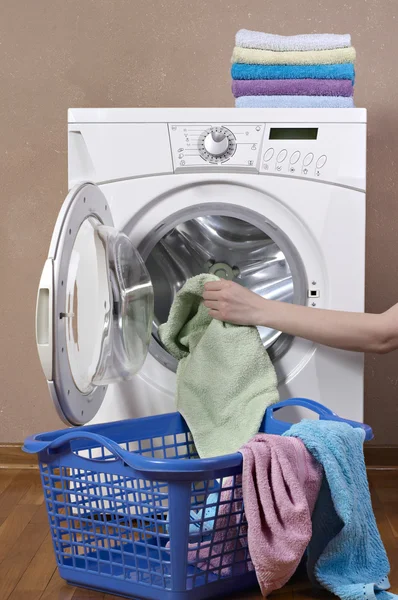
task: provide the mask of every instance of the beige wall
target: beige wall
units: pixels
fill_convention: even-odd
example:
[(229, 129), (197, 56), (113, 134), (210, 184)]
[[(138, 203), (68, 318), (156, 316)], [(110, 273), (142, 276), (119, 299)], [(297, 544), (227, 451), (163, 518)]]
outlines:
[[(36, 354), (34, 338), (34, 313), (36, 289), (56, 216), (67, 190), (66, 120), (68, 107), (181, 106), (231, 106), (229, 63), (235, 31), (243, 27), (287, 34), (314, 32), (351, 32), (358, 53), (356, 103), (369, 109), (367, 310), (381, 311), (398, 300), (398, 200), (397, 196), (398, 122), (398, 34), (397, 0), (224, 0), (0, 0), (0, 149), (1, 215), (0, 219), (1, 329), (0, 364), (0, 441), (19, 441), (32, 432), (60, 427), (60, 423), (51, 404)], [(398, 443), (398, 355), (368, 357), (366, 365), (366, 419), (375, 429), (378, 443)]]

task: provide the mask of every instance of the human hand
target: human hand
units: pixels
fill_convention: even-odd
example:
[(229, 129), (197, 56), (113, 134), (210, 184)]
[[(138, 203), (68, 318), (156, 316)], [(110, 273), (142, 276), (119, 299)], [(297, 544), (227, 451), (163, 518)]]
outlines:
[(204, 300), (204, 304), (209, 310), (210, 316), (216, 319), (239, 325), (256, 326), (260, 326), (264, 317), (264, 303), (267, 301), (259, 295), (234, 282), (223, 280), (206, 283), (203, 296)]

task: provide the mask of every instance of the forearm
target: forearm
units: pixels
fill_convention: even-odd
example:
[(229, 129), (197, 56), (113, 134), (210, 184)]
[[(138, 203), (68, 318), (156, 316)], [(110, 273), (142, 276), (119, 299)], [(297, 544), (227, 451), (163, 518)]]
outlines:
[(398, 341), (389, 332), (386, 316), (365, 313), (354, 313), (325, 310), (287, 304), (281, 302), (269, 301), (264, 303), (262, 313), (261, 324), (294, 336), (301, 337), (327, 346), (355, 351), (384, 353), (394, 349)]
[(282, 302), (268, 300), (234, 282), (220, 280), (206, 283), (204, 294), (204, 303), (211, 317), (222, 321), (240, 325), (255, 326), (265, 326), (324, 345), (352, 351), (386, 353), (398, 348), (398, 303), (381, 315), (332, 311), (294, 305)]

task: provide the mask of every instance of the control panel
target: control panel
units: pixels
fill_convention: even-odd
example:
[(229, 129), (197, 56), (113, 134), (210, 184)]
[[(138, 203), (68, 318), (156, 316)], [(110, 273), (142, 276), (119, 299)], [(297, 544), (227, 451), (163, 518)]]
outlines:
[(207, 168), (211, 170), (219, 168), (226, 170), (230, 169), (236, 171), (259, 172), (265, 125), (260, 123), (230, 124), (193, 123), (183, 124), (173, 123), (168, 125), (171, 144), (174, 169), (175, 172), (181, 172)]
[(202, 171), (222, 171), (256, 173), (262, 175), (289, 177), (335, 183), (365, 189), (366, 175), (365, 167), (366, 137), (366, 126), (353, 123), (258, 123), (169, 123), (168, 128), (174, 173)]

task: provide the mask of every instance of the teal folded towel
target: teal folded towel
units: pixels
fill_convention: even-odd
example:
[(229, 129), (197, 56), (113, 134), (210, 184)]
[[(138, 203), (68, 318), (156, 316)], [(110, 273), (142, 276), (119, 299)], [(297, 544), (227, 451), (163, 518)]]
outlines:
[(308, 450), (323, 467), (324, 475), (322, 486), (313, 514), (313, 534), (308, 548), (307, 563), (308, 572), (311, 580), (319, 583), (333, 594), (345, 600), (386, 600), (398, 597), (383, 591), (389, 588), (388, 578), (389, 562), (376, 523), (372, 507), (363, 454), (364, 431), (359, 428), (353, 428), (345, 423), (305, 420), (293, 426), (285, 435), (296, 437), (302, 440)]
[(232, 78), (237, 80), (244, 79), (341, 79), (346, 79), (351, 80), (354, 84), (355, 76), (355, 69), (353, 64), (349, 63), (345, 64), (301, 65), (272, 65), (256, 64), (234, 63), (231, 68), (231, 72)]
[(215, 275), (203, 274), (190, 279), (177, 294), (170, 311), (168, 321), (159, 328), (160, 339), (167, 350), (178, 360), (176, 400), (177, 408), (188, 424), (200, 457), (204, 458), (233, 453), (257, 433), (267, 407), (278, 401), (277, 378), (271, 361), (262, 343), (257, 329), (253, 327), (243, 327), (221, 322), (210, 317), (202, 299), (205, 282), (219, 280)]
[(236, 108), (350, 108), (354, 107), (354, 102), (352, 97), (334, 96), (308, 96), (288, 95), (262, 96), (254, 95), (252, 96), (243, 96), (236, 99), (235, 104)]

